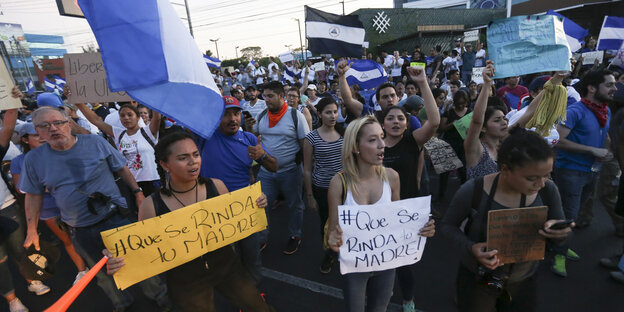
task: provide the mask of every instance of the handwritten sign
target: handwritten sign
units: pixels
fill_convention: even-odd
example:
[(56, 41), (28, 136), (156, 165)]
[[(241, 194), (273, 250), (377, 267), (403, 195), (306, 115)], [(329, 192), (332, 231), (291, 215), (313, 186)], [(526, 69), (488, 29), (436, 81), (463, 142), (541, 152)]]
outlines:
[(323, 62), (317, 62), (312, 65), (311, 69), (316, 72), (317, 71), (321, 71), (325, 70), (325, 63)]
[(593, 65), (596, 59), (598, 59), (600, 65), (601, 63), (602, 65), (604, 55), (604, 51), (594, 51), (590, 52), (586, 52), (581, 54), (583, 58), (583, 62), (582, 65)]
[(71, 94), (68, 98), (68, 102), (72, 104), (77, 103), (92, 103), (109, 102), (132, 101), (132, 98), (124, 92), (112, 92), (109, 88), (105, 70), (100, 53), (80, 53), (76, 54), (64, 54), (64, 62), (66, 81), (71, 90)]
[(342, 236), (343, 244), (340, 248), (339, 258), (341, 274), (361, 272), (381, 271), (415, 263), (421, 259), (427, 239), (418, 235), (419, 230), (428, 222), (431, 203), (431, 196), (426, 196), (381, 204), (350, 206), (338, 205), (338, 212), (339, 224), (343, 232)]
[(21, 100), (13, 97), (12, 94), (12, 89), (14, 85), (14, 82), (4, 61), (4, 58), (0, 58), (0, 110), (4, 110), (17, 108), (21, 108), (22, 106)]
[(291, 62), (294, 60), (293, 54), (289, 51), (290, 52), (285, 52), (280, 54), (278, 57), (282, 63)]
[(365, 41), (362, 43), (362, 47), (368, 49), (370, 44), (369, 42)]
[(457, 169), (463, 167), (463, 163), (459, 159), (454, 151), (450, 145), (446, 142), (437, 138), (432, 138), (426, 143), (425, 143), (424, 147), (434, 167), (435, 172), (439, 174)]
[(190, 261), (206, 253), (231, 244), (267, 227), (266, 211), (255, 204), (261, 193), (261, 187), (259, 182), (251, 186), (188, 206), (160, 216), (102, 232), (101, 236), (106, 247), (114, 257), (123, 257), (126, 265), (113, 276), (118, 287), (123, 290), (136, 283)]
[(453, 125), (456, 129), (460, 135), (462, 139), (465, 139), (468, 129), (472, 120), (473, 113), (471, 112), (453, 123)]
[(571, 54), (563, 27), (563, 22), (559, 17), (551, 15), (543, 15), (539, 16), (516, 16), (491, 22), (487, 29), (487, 40), (490, 59), (494, 61), (496, 69), (495, 78), (502, 78), (540, 72), (555, 71), (569, 71), (571, 67), (570, 59)]
[(478, 41), (479, 39), (479, 30), (474, 30), (470, 31), (464, 32), (464, 42), (471, 42)]
[(472, 72), (471, 80), (475, 82), (477, 85), (482, 84), (484, 83), (483, 76), (483, 71), (485, 67), (473, 67)]
[(545, 251), (545, 239), (538, 232), (543, 226), (546, 220), (547, 216), (548, 207), (544, 206), (537, 207), (495, 210), (488, 211), (487, 250), (498, 250), (497, 256), (504, 264), (530, 261), (543, 259)]

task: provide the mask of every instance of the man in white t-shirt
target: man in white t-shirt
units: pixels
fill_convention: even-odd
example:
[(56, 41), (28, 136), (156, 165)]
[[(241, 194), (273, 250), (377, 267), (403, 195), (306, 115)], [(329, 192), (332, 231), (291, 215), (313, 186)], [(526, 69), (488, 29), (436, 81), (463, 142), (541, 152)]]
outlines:
[(255, 64), (255, 68), (253, 72), (253, 75), (255, 79), (256, 83), (256, 85), (260, 85), (263, 84), (264, 80), (264, 78), (266, 78), (267, 73), (265, 69), (257, 63)]
[[(114, 127), (125, 128), (121, 122), (119, 116), (119, 112), (115, 110), (111, 110), (109, 114), (105, 118), (104, 122)], [(145, 127), (146, 125), (142, 118), (139, 118), (138, 125), (140, 127)], [(129, 104), (133, 105), (132, 106), (136, 107), (138, 106), (138, 102), (134, 101), (130, 101)], [(126, 104), (124, 103), (120, 103), (121, 105)]]
[(265, 100), (258, 99), (258, 91), (254, 86), (250, 86), (245, 89), (245, 102), (241, 106), (243, 110), (249, 112), (253, 118), (257, 120), (257, 116), (264, 110), (267, 108)]
[(277, 63), (276, 64), (273, 57), (270, 57), (270, 62), (268, 66), (269, 76), (270, 80), (273, 81), (279, 81), (279, 67)]
[(389, 59), (390, 61), (388, 67), (394, 83), (396, 83), (401, 80), (401, 69), (403, 65), (405, 60), (401, 58), (398, 51), (394, 51), (394, 55), (390, 58)]
[(483, 43), (482, 42), (478, 42), (477, 45), (475, 59), (475, 63), (474, 67), (484, 67), (485, 65), (486, 52), (483, 47)]

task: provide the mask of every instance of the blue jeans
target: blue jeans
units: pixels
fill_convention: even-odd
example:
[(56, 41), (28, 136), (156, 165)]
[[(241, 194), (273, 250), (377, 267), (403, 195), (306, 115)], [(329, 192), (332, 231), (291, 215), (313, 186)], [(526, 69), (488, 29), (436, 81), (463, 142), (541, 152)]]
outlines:
[[(76, 250), (85, 261), (89, 267), (93, 267), (103, 256), (102, 251), (105, 247), (101, 238), (100, 232), (110, 229), (129, 224), (131, 222), (117, 213), (108, 219), (95, 225), (86, 227), (69, 227), (68, 230), (71, 240)], [(117, 288), (111, 275), (106, 274), (105, 266), (97, 275), (97, 283), (107, 295), (115, 308), (123, 308), (131, 305), (134, 299), (128, 291), (122, 291)], [(156, 301), (160, 307), (170, 304), (167, 294), (167, 288), (165, 284), (158, 276), (154, 276), (139, 283), (145, 295), (149, 298)]]
[[(262, 190), (267, 197), (269, 206), (273, 204), (279, 192), (283, 194), (285, 198), (287, 206), (290, 212), (288, 224), (288, 231), (290, 236), (301, 238), (302, 232), (304, 205), (302, 197), (302, 186), (303, 174), (301, 166), (296, 166), (289, 170), (277, 173), (272, 173), (263, 169), (258, 173), (258, 178), (261, 182)], [(266, 241), (268, 237), (268, 229), (262, 232), (260, 241)], [(271, 224), (268, 212), (267, 216), (269, 223), (269, 230)]]
[(580, 209), (588, 200), (594, 189), (597, 179), (597, 174), (593, 172), (587, 172), (555, 167), (554, 172), (554, 180), (559, 190), (562, 201), (563, 208), (566, 218), (576, 220)]
[(256, 283), (259, 283), (262, 277), (261, 272), (262, 262), (261, 264), (260, 248), (260, 244), (261, 232), (257, 232), (241, 240), (236, 243), (241, 259), (243, 265), (251, 275), (254, 279)]
[(343, 288), (346, 312), (385, 312), (391, 298), (394, 285), (395, 273), (395, 269), (382, 271), (361, 273), (351, 273), (344, 275), (344, 279), (345, 283)]

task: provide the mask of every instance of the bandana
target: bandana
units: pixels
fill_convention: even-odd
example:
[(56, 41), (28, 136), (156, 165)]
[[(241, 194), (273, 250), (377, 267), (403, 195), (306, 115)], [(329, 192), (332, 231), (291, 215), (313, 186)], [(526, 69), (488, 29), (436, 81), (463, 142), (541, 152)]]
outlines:
[(284, 103), (282, 106), (282, 107), (279, 112), (275, 113), (275, 114), (270, 111), (271, 110), (267, 111), (269, 119), (269, 128), (271, 128), (275, 126), (281, 119), (287, 110), (288, 109), (288, 105)]
[(598, 121), (601, 128), (605, 126), (607, 121), (607, 116), (608, 112), (607, 105), (606, 103), (599, 104), (592, 102), (589, 100), (583, 98), (581, 101), (585, 106), (593, 112), (595, 116)]

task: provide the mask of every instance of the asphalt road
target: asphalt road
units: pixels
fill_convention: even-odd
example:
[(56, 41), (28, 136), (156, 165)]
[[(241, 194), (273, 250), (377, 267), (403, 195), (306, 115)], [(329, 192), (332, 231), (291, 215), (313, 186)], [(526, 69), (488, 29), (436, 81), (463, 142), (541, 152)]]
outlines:
[[(304, 237), (299, 251), (292, 256), (281, 253), (286, 243), (287, 210), (283, 206), (271, 211), (273, 224), (268, 247), (263, 251), (264, 277), (259, 288), (266, 294), (267, 301), (279, 311), (342, 311), (344, 307), (342, 302), (341, 277), (337, 264), (330, 274), (321, 274), (318, 269), (323, 257), (317, 215), (306, 211), (304, 218)], [(539, 295), (539, 311), (547, 312), (556, 311), (621, 311), (624, 306), (624, 286), (611, 280), (607, 271), (598, 265), (599, 258), (614, 254), (623, 248), (624, 240), (615, 236), (613, 226), (602, 206), (598, 202), (595, 207), (595, 218), (590, 227), (576, 232), (570, 247), (578, 252), (582, 258), (580, 262), (568, 262), (568, 278), (557, 277), (549, 271), (547, 260), (542, 262), (538, 273)], [(414, 295), (416, 308), (423, 311), (458, 311), (454, 305), (455, 279), (458, 263), (457, 253), (450, 247), (450, 243), (440, 236), (428, 240), (422, 260), (414, 265), (417, 291)], [(51, 305), (70, 287), (76, 273), (75, 267), (64, 252), (59, 265), (57, 276), (45, 282), (53, 289), (50, 293), (39, 297), (27, 291), (25, 281), (13, 270), (17, 296), (33, 311), (41, 311)], [(112, 307), (103, 293), (93, 281), (70, 307), (69, 311), (111, 311)], [(136, 300), (130, 311), (156, 311), (156, 306), (142, 295), (138, 287), (131, 287)], [(389, 311), (400, 311), (401, 295), (396, 285)], [(239, 311), (217, 297), (218, 311)], [(458, 180), (451, 178), (447, 194), (451, 195), (458, 186)], [(450, 196), (436, 206), (442, 211), (447, 207)], [(0, 312), (10, 311), (3, 300), (0, 304)], [(433, 185), (437, 184), (434, 178)]]

